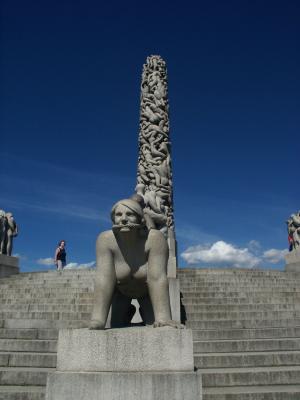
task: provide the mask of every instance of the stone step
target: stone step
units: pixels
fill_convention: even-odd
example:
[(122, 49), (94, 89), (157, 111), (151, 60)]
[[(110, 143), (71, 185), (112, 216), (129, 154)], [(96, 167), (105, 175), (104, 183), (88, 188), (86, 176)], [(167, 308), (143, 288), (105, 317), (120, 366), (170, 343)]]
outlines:
[(264, 367), (226, 368), (198, 369), (202, 375), (202, 381), (203, 387), (239, 386), (262, 385), (279, 385), (298, 384), (300, 381), (300, 366), (282, 366), (278, 367)]
[[(70, 290), (79, 290), (83, 288), (93, 290), (94, 286), (93, 283), (87, 284), (83, 282), (84, 283), (63, 283), (50, 285), (48, 282), (46, 282), (42, 284), (30, 285), (26, 285), (26, 289), (27, 291), (42, 290), (40, 289), (45, 288), (48, 290), (61, 290), (65, 289)], [(21, 285), (14, 285), (4, 286), (6, 287), (1, 286), (1, 293), (6, 293), (15, 292), (19, 290), (24, 290), (24, 284), (19, 284)]]
[(0, 385), (13, 385), (22, 386), (20, 385), (28, 386), (26, 385), (33, 386), (46, 386), (47, 374), (50, 372), (52, 372), (56, 369), (52, 368), (45, 368), (23, 367), (0, 367)]
[(36, 319), (29, 319), (31, 318), (26, 319), (18, 318), (17, 319), (11, 318), (13, 319), (0, 320), (0, 327), (8, 329), (53, 329), (76, 328), (84, 328), (88, 326), (90, 322), (90, 319), (86, 320), (58, 320)]
[[(221, 320), (219, 321), (234, 320), (238, 321), (243, 320), (260, 320), (269, 319), (273, 320), (288, 319), (300, 319), (300, 311), (288, 311), (284, 310), (282, 311), (245, 311), (237, 312), (239, 311), (209, 312), (199, 312), (187, 313), (187, 315), (189, 322)], [(91, 312), (46, 312), (38, 311), (34, 312), (18, 311), (0, 311), (0, 318), (5, 320), (8, 319), (35, 319), (58, 320), (89, 320), (91, 316)]]
[(11, 351), (18, 352), (16, 351), (27, 352), (52, 352), (52, 353), (57, 351), (57, 340), (43, 340), (37, 339), (33, 340), (29, 339), (0, 339), (0, 352)]
[(192, 321), (188, 319), (186, 323), (186, 326), (194, 330), (201, 329), (217, 329), (221, 330), (225, 329), (248, 328), (248, 329), (253, 328), (278, 327), (291, 327), (300, 326), (300, 318), (293, 318), (287, 319), (283, 318), (284, 319), (253, 319), (235, 320), (237, 319), (229, 320), (208, 320), (204, 321), (198, 320), (194, 320)]
[(1, 279), (0, 285), (12, 284), (21, 282), (28, 283), (41, 282), (45, 281), (54, 282), (68, 282), (86, 281), (88, 282), (94, 280), (94, 274), (86, 275), (76, 275), (61, 273), (57, 273), (52, 274), (42, 275), (38, 275), (35, 277), (30, 278), (24, 277), (24, 273), (20, 273), (18, 276), (16, 275), (4, 278)]
[(91, 288), (84, 286), (80, 288), (63, 288), (57, 287), (59, 288), (53, 287), (53, 288), (46, 286), (43, 290), (40, 286), (36, 288), (31, 288), (23, 287), (19, 289), (17, 288), (7, 289), (1, 290), (0, 300), (4, 298), (15, 296), (33, 294), (37, 296), (47, 297), (53, 294), (66, 296), (74, 294), (83, 293), (93, 292), (93, 288)]
[(230, 305), (228, 304), (210, 305), (196, 304), (198, 305), (192, 304), (192, 305), (183, 303), (187, 313), (202, 312), (207, 312), (212, 311), (216, 312), (229, 311), (278, 311), (288, 310), (289, 311), (300, 310), (300, 304), (293, 303), (279, 304), (263, 304), (265, 303), (257, 304), (234, 304)]
[(10, 339), (44, 339), (42, 340), (57, 339), (58, 337), (58, 330), (56, 329), (9, 329), (1, 328), (0, 331), (0, 338), (3, 339), (3, 338)]
[(181, 282), (184, 283), (193, 283), (198, 282), (202, 283), (204, 282), (213, 283), (217, 281), (228, 282), (237, 282), (237, 283), (246, 281), (249, 282), (289, 282), (294, 282), (300, 279), (299, 275), (292, 277), (289, 275), (283, 274), (280, 276), (265, 276), (245, 275), (233, 276), (227, 275), (229, 276), (218, 275), (214, 276), (204, 275), (191, 277), (187, 276), (183, 276), (179, 273), (178, 275)]
[[(268, 279), (262, 280), (263, 279), (253, 280), (232, 280), (226, 281), (221, 279), (219, 280), (209, 281), (205, 280), (201, 281), (193, 281), (189, 282), (180, 280), (181, 286), (182, 289), (191, 288), (216, 288), (225, 287), (223, 288), (232, 287), (238, 288), (249, 287), (255, 287), (259, 288), (264, 287), (272, 288), (277, 287), (296, 287), (299, 285), (300, 279), (296, 280), (286, 280), (276, 281)], [(18, 280), (14, 282), (4, 282), (1, 278), (0, 285), (1, 289), (20, 288), (25, 285), (29, 288), (34, 288), (39, 286), (60, 287), (94, 286), (94, 277), (90, 279), (66, 279), (64, 280), (60, 279), (54, 280), (55, 279), (34, 280), (30, 281)]]
[(86, 320), (86, 319), (90, 320), (91, 313), (81, 312), (36, 312), (8, 311), (6, 312), (1, 310), (0, 314), (0, 318), (5, 320), (8, 319), (34, 319), (57, 320)]
[(239, 280), (231, 279), (226, 280), (221, 278), (217, 280), (205, 280), (207, 279), (199, 280), (194, 280), (188, 281), (180, 279), (180, 285), (182, 288), (191, 287), (217, 287), (221, 286), (225, 287), (229, 286), (230, 287), (246, 287), (244, 286), (253, 287), (257, 286), (259, 287), (263, 286), (264, 287), (274, 287), (287, 286), (291, 286), (295, 287), (300, 281), (300, 279), (296, 280), (295, 279), (291, 280), (273, 280), (268, 278), (266, 279), (262, 279), (260, 278), (256, 280), (250, 279)]
[[(243, 297), (231, 297), (217, 298), (213, 297), (213, 298), (197, 296), (196, 295), (192, 296), (184, 296), (181, 303), (190, 305), (205, 304), (219, 305), (219, 304), (223, 305), (250, 304), (278, 304), (278, 303), (282, 304), (299, 303), (300, 301), (300, 296), (296, 296), (292, 294), (282, 296), (277, 296)], [(1, 302), (5, 303), (5, 300)], [(93, 298), (91, 295), (91, 299)]]
[(21, 352), (0, 352), (0, 367), (39, 367), (43, 368), (47, 367), (52, 368), (56, 368), (57, 357), (56, 353), (31, 352)]
[[(212, 311), (214, 312), (231, 311), (282, 311), (286, 310), (289, 311), (300, 310), (300, 304), (266, 304), (260, 303), (262, 304), (238, 304), (226, 305), (222, 304), (216, 305), (205, 305), (201, 304), (197, 305), (183, 304), (187, 313), (204, 312)], [(91, 302), (84, 304), (46, 303), (37, 303), (19, 304), (0, 304), (0, 312), (17, 311), (21, 311), (34, 312), (38, 311), (47, 312), (92, 312), (93, 305)]]
[(0, 279), (4, 281), (25, 280), (48, 279), (60, 277), (63, 278), (76, 278), (92, 276), (96, 273), (94, 268), (83, 270), (85, 269), (71, 270), (65, 269), (62, 271), (57, 271), (53, 266), (53, 270), (42, 271), (30, 272), (22, 272), (18, 274)]
[[(285, 290), (256, 291), (248, 289), (247, 291), (237, 291), (239, 290), (231, 291), (222, 290), (214, 291), (181, 291), (184, 298), (190, 298), (195, 299), (208, 298), (225, 299), (235, 298), (246, 299), (244, 298), (254, 299), (258, 298), (265, 299), (269, 298), (271, 299), (276, 298), (280, 299), (287, 298), (299, 299), (300, 295), (300, 290), (295, 291)], [(93, 297), (93, 289), (85, 287), (79, 289), (71, 288), (66, 289), (60, 288), (47, 288), (43, 289), (39, 288), (33, 289), (24, 288), (19, 290), (13, 289), (0, 293), (0, 301), (8, 299), (37, 298), (48, 298), (55, 297), (63, 299), (67, 299), (72, 296), (79, 297)]]
[(268, 386), (241, 386), (229, 387), (207, 388), (203, 388), (203, 400), (300, 400), (300, 385), (270, 385)]
[[(245, 311), (237, 312), (239, 311), (207, 312), (199, 312), (187, 313), (188, 319), (190, 322), (195, 321), (220, 320), (231, 320), (233, 319), (237, 321), (247, 319), (259, 320), (268, 319), (276, 320), (285, 318), (286, 319), (295, 319), (300, 318), (300, 311), (287, 311)], [(6, 315), (10, 316), (11, 313), (0, 312), (0, 318), (6, 318)], [(69, 314), (79, 315), (83, 313), (59, 313), (62, 315), (66, 314), (66, 320)], [(27, 313), (30, 314), (48, 314), (46, 313)], [(54, 315), (57, 313), (51, 313)]]
[(86, 312), (91, 313), (93, 308), (93, 304), (63, 304), (65, 303), (57, 304), (34, 304), (28, 303), (30, 304), (14, 304), (10, 305), (4, 304), (0, 305), (0, 313), (2, 312), (17, 311), (38, 312)]
[[(225, 353), (231, 352), (274, 351), (283, 351), (300, 350), (300, 338), (283, 338), (275, 339), (259, 339), (237, 340), (220, 340), (198, 341), (194, 341), (194, 353), (205, 353), (214, 352), (214, 353), (227, 352)], [(1, 340), (0, 343), (1, 346)]]
[(44, 400), (45, 398), (45, 389), (44, 387), (34, 386), (0, 386), (0, 400)]
[(225, 368), (250, 367), (283, 366), (300, 366), (300, 351), (259, 351), (257, 352), (238, 352), (234, 353), (230, 352), (226, 353), (194, 353), (194, 360), (196, 368)]
[(229, 298), (254, 298), (261, 297), (263, 298), (268, 297), (272, 298), (275, 297), (279, 298), (292, 295), (296, 297), (296, 298), (300, 296), (300, 291), (296, 291), (292, 292), (288, 290), (268, 290), (254, 291), (249, 288), (247, 290), (241, 291), (237, 290), (233, 291), (220, 290), (216, 291), (210, 290), (212, 291), (204, 291), (198, 292), (194, 290), (190, 291), (185, 291), (181, 290), (183, 298), (190, 297), (196, 298), (201, 297), (218, 298), (216, 299)]
[(229, 269), (223, 268), (178, 268), (178, 274), (184, 276), (192, 277), (197, 276), (205, 276), (210, 277), (217, 276), (240, 276), (240, 275), (244, 276), (248, 275), (253, 277), (256, 276), (285, 276), (283, 275), (292, 276), (296, 276), (299, 274), (292, 272), (288, 272), (277, 270), (255, 269), (240, 269), (236, 268), (232, 269), (228, 268)]
[[(258, 304), (234, 304), (230, 305), (226, 304), (212, 305), (196, 304), (183, 304), (187, 313), (203, 312), (207, 312), (211, 311), (215, 312), (230, 311), (282, 311), (287, 310), (289, 311), (300, 310), (300, 304), (291, 303), (281, 304), (267, 304), (262, 303)], [(0, 312), (17, 311), (21, 311), (34, 312), (38, 311), (47, 312), (87, 312), (91, 313), (93, 306), (91, 299), (90, 303), (82, 304), (66, 304), (65, 302), (59, 303), (46, 303), (37, 302), (33, 303), (31, 302), (19, 304), (18, 303), (12, 304), (0, 304)]]
[[(256, 291), (262, 291), (263, 289), (270, 290), (274, 290), (274, 288), (282, 289), (286, 290), (290, 289), (296, 291), (299, 287), (299, 282), (287, 283), (287, 282), (279, 284), (272, 284), (268, 283), (264, 284), (262, 283), (244, 282), (243, 284), (227, 283), (220, 282), (220, 283), (209, 284), (205, 283), (201, 284), (197, 283), (185, 284), (181, 284), (180, 287), (183, 292), (188, 291), (194, 290), (198, 291), (217, 290), (224, 290), (233, 291), (239, 288), (242, 292), (245, 289), (253, 288)], [(63, 285), (65, 286), (72, 285), (67, 283)]]
[(87, 304), (89, 305), (93, 304), (93, 296), (84, 297), (80, 296), (72, 296), (63, 298), (59, 298), (52, 296), (51, 298), (47, 297), (48, 298), (27, 297), (8, 299), (4, 300), (0, 302), (1, 307), (4, 307), (6, 305), (18, 306), (19, 305), (30, 305), (28, 304), (37, 305), (52, 305), (56, 306), (61, 305), (83, 305)]
[(300, 326), (298, 327), (270, 328), (250, 329), (226, 329), (218, 330), (220, 329), (197, 330), (193, 330), (193, 340), (213, 340), (232, 339), (230, 340), (239, 339), (252, 339), (275, 338), (281, 338), (285, 337), (287, 338), (300, 337)]

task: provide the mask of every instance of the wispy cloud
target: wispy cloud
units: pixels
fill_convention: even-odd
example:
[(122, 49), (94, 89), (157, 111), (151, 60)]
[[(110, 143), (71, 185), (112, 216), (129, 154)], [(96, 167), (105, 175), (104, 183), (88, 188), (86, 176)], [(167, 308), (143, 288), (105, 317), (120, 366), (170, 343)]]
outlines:
[[(109, 210), (111, 205), (117, 200), (119, 196), (123, 197), (132, 193), (134, 185), (134, 179), (129, 179), (125, 174), (113, 175), (107, 171), (100, 173), (71, 168), (67, 168), (44, 162), (38, 162), (24, 158), (17, 158), (12, 155), (0, 152), (0, 157), (9, 159), (11, 164), (14, 161), (15, 169), (5, 174), (5, 170), (0, 172), (0, 177), (2, 188), (0, 195), (0, 203), (10, 208), (24, 209), (29, 211), (58, 214), (71, 217), (76, 217), (91, 221), (96, 221), (109, 222)], [(20, 201), (19, 193), (23, 193)], [(111, 184), (117, 181), (117, 185)]]
[(176, 226), (176, 236), (181, 239), (186, 241), (193, 242), (211, 243), (212, 242), (218, 240), (218, 239), (217, 235), (215, 235), (205, 232), (199, 228), (193, 225), (184, 223), (185, 224), (181, 224), (179, 221)]
[(110, 220), (107, 214), (108, 214), (92, 208), (76, 205), (70, 205), (56, 206), (50, 205), (46, 203), (32, 203), (21, 201), (12, 200), (5, 198), (1, 198), (2, 201), (9, 203), (12, 208), (21, 209), (29, 209), (33, 211), (50, 213), (59, 214), (63, 216), (75, 217), (88, 220), (97, 221), (109, 222)]
[(95, 261), (91, 261), (93, 262), (85, 263), (78, 263), (72, 262), (67, 264), (65, 268), (66, 269), (84, 269), (91, 268), (95, 267)]
[(50, 257), (46, 258), (40, 258), (36, 260), (37, 264), (41, 265), (50, 266), (50, 265), (53, 266), (54, 264), (54, 259)]
[(20, 253), (16, 253), (14, 254), (13, 255), (13, 256), (19, 258), (19, 259), (24, 261), (28, 259), (29, 258), (25, 255), (19, 254)]

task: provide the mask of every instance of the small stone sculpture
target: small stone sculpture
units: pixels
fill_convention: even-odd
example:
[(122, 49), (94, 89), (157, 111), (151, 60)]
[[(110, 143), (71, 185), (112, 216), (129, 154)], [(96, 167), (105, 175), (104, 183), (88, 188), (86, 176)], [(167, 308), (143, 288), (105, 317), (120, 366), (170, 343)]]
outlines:
[(18, 232), (18, 228), (16, 223), (13, 217), (13, 214), (9, 212), (5, 214), (5, 211), (1, 210), (0, 211), (0, 254), (4, 254), (10, 256), (11, 256), (12, 252), (13, 244), (13, 238), (17, 236)]
[(167, 74), (165, 61), (159, 56), (154, 55), (147, 58), (146, 63), (143, 68), (141, 88), (140, 123), (138, 172), (137, 177), (137, 193), (143, 197), (145, 202), (145, 214), (148, 213), (154, 222), (157, 229), (160, 229), (167, 237), (167, 229), (174, 229), (173, 202), (172, 175), (169, 132), (169, 109), (167, 91)]
[(167, 275), (168, 247), (166, 239), (160, 231), (155, 229), (148, 229), (145, 222), (143, 209), (137, 200), (132, 198), (119, 201), (112, 207), (111, 216), (113, 224), (112, 230), (106, 231), (100, 234), (96, 243), (96, 252), (97, 266), (95, 279), (94, 306), (90, 329), (104, 329), (105, 327), (110, 307), (112, 304), (111, 327), (118, 327), (127, 326), (130, 322), (135, 310), (131, 304), (133, 297), (139, 301), (141, 315), (145, 325), (181, 327), (179, 323), (171, 320), (171, 316)]
[(299, 211), (295, 214), (291, 214), (290, 218), (286, 221), (287, 225), (289, 242), (290, 242), (290, 250), (296, 249), (296, 248), (300, 246), (300, 211)]

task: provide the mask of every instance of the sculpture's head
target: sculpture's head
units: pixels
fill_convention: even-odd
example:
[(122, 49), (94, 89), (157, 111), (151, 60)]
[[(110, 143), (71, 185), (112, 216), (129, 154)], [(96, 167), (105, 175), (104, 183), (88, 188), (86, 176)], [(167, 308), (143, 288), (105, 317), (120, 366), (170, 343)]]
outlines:
[(117, 202), (112, 208), (111, 213), (111, 217), (113, 224), (113, 229), (122, 232), (127, 232), (133, 230), (131, 229), (136, 229), (144, 227), (144, 217), (143, 210), (140, 204), (136, 200), (132, 199), (124, 199)]
[(6, 215), (5, 211), (4, 210), (0, 210), (0, 218), (4, 218)]

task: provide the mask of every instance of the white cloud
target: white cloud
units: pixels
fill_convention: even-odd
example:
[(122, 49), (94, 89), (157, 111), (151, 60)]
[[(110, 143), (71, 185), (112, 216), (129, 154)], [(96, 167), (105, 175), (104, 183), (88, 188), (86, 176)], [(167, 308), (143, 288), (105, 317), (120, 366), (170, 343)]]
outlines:
[(283, 261), (285, 256), (288, 252), (288, 250), (286, 249), (282, 250), (274, 249), (269, 249), (263, 253), (263, 258), (267, 261), (273, 264), (275, 264), (281, 261)]
[(54, 259), (49, 257), (50, 258), (40, 258), (35, 261), (40, 265), (45, 265), (47, 266), (54, 265)]
[(231, 244), (227, 243), (223, 241), (218, 241), (213, 244), (208, 246), (203, 246), (201, 245), (189, 247), (186, 251), (184, 251), (181, 255), (185, 261), (189, 264), (194, 264), (201, 263), (217, 266), (222, 266), (238, 268), (252, 268), (256, 266), (260, 263), (260, 258), (250, 252), (248, 248), (239, 248)]
[(66, 269), (82, 269), (91, 268), (95, 267), (95, 261), (91, 261), (93, 262), (85, 263), (78, 263), (72, 262), (67, 264), (65, 268)]
[(188, 265), (194, 265), (198, 264), (202, 266), (241, 268), (267, 267), (271, 268), (270, 264), (278, 264), (284, 261), (284, 257), (288, 252), (288, 250), (270, 249), (263, 251), (261, 245), (258, 241), (252, 240), (248, 243), (246, 247), (242, 248), (221, 240), (209, 245), (203, 244), (189, 247), (180, 255), (186, 261)]
[(24, 255), (18, 253), (14, 253), (16, 254), (13, 254), (13, 256), (19, 258), (19, 259), (24, 261), (28, 259), (28, 257)]

